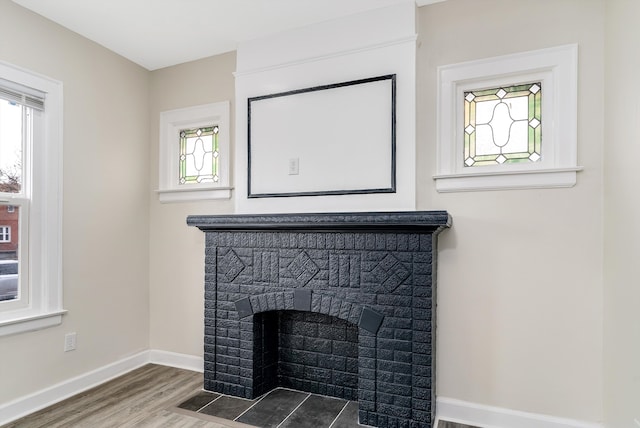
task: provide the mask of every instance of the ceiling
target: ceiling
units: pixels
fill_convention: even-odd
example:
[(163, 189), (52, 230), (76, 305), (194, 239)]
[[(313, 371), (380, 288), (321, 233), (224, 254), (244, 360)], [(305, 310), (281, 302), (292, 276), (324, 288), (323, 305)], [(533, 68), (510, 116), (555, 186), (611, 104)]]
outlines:
[[(47, 18), (123, 56), (149, 70), (153, 70), (234, 50), (240, 42), (257, 38), (283, 31), (412, 0), (180, 0), (13, 0), (14, 2)], [(415, 0), (418, 6), (445, 0)]]

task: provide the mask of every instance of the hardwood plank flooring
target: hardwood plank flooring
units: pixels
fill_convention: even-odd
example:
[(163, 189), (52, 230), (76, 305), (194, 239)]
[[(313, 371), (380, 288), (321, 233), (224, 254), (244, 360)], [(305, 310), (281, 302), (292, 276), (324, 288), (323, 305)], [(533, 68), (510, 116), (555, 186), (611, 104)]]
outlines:
[(134, 427), (163, 428), (228, 428), (233, 426), (190, 416), (184, 412), (175, 411), (173, 408), (202, 389), (202, 374), (195, 372), (175, 368), (149, 364), (108, 382), (6, 425), (0, 428), (59, 428), (66, 427), (91, 428)]
[(438, 422), (438, 428), (480, 428), (473, 426), (467, 425), (460, 423), (451, 422), (447, 421), (442, 421), (442, 420)]
[[(131, 372), (51, 406), (3, 426), (1, 428), (123, 428), (131, 427), (154, 428), (249, 428), (253, 426), (231, 421), (226, 421), (217, 417), (204, 414), (196, 414), (192, 411), (176, 407), (188, 399), (202, 393), (202, 374), (186, 370), (151, 364), (149, 364)], [(452, 422), (440, 421), (438, 428), (477, 428)], [(347, 424), (333, 422), (335, 426), (350, 426), (357, 425), (357, 413), (354, 413)]]

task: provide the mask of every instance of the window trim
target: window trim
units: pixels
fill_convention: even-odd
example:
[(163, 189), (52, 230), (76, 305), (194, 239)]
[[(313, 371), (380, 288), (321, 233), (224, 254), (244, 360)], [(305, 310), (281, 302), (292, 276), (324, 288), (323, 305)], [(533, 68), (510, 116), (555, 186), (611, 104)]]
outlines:
[[(159, 171), (159, 187), (157, 191), (160, 203), (215, 199), (227, 199), (231, 198), (230, 175), (229, 167), (230, 163), (230, 101), (224, 101), (214, 103), (160, 112)], [(178, 137), (180, 130), (200, 127), (211, 124), (219, 126), (219, 181), (215, 183), (204, 183), (179, 185), (178, 180)]]
[[(571, 187), (576, 184), (576, 172), (583, 169), (577, 165), (577, 80), (578, 46), (574, 44), (438, 67), (437, 172), (434, 176), (437, 192), (534, 188)], [(541, 81), (544, 89), (543, 101), (543, 160), (539, 162), (508, 164), (463, 168), (462, 127), (464, 110), (462, 94), (466, 91), (486, 87), (509, 86), (530, 81)]]
[(0, 77), (46, 94), (45, 109), (42, 113), (41, 128), (34, 131), (40, 133), (41, 139), (37, 150), (32, 151), (32, 169), (31, 194), (29, 212), (29, 235), (28, 239), (29, 263), (29, 302), (25, 308), (0, 310), (0, 336), (40, 329), (60, 324), (66, 311), (63, 307), (62, 252), (62, 184), (63, 108), (63, 86), (61, 82), (8, 63), (0, 61)]

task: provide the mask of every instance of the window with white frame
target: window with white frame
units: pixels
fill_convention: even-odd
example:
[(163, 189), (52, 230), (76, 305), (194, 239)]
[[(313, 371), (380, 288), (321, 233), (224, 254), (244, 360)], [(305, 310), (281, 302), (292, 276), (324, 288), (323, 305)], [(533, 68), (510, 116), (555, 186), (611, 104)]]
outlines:
[(568, 45), (440, 67), (438, 71), (438, 146), (436, 188), (441, 192), (557, 187), (570, 187), (576, 184), (576, 172), (582, 168), (577, 165), (577, 45)]
[(159, 198), (161, 202), (173, 202), (195, 200), (231, 198), (231, 190), (229, 186), (230, 142), (229, 102), (227, 101), (162, 112), (160, 116), (160, 133)]
[(12, 248), (3, 247), (3, 257), (12, 259), (2, 261), (14, 267), (16, 272), (0, 271), (0, 336), (38, 329), (59, 324), (65, 312), (62, 305), (61, 250), (61, 211), (62, 95), (62, 83), (4, 62), (0, 62), (0, 205), (4, 206), (0, 211), (1, 220), (4, 225), (0, 227), (0, 241)]
[(0, 226), (0, 243), (10, 243), (11, 241), (11, 227), (9, 226)]

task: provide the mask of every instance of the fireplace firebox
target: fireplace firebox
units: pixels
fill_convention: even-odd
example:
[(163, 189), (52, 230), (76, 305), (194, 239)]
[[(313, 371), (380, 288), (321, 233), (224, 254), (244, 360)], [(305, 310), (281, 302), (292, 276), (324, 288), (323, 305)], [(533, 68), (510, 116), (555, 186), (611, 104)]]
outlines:
[(359, 401), (359, 423), (378, 427), (429, 427), (433, 424), (434, 398), (435, 267), (437, 235), (451, 224), (451, 217), (444, 211), (412, 212), (289, 214), (214, 216), (188, 216), (187, 223), (205, 232), (205, 358), (204, 389), (245, 398), (255, 398), (278, 386)]

